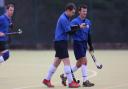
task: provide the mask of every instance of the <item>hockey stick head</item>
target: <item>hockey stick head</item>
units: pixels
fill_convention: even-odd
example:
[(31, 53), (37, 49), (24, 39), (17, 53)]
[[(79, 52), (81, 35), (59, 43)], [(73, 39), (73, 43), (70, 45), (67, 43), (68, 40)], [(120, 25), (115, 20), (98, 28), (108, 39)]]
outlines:
[(94, 53), (90, 51), (90, 53), (95, 64), (98, 69), (102, 69), (103, 65), (99, 63), (98, 62), (94, 55)]
[(98, 69), (102, 69), (103, 65), (101, 64), (97, 65), (96, 65)]
[(21, 29), (18, 29), (18, 34), (22, 34), (23, 33)]

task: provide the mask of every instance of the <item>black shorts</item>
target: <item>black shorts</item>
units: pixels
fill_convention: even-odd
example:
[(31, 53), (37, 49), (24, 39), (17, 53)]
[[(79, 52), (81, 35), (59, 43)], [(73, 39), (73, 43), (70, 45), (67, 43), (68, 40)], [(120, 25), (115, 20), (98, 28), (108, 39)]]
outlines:
[(83, 57), (86, 57), (87, 43), (86, 41), (74, 41), (73, 46), (74, 53), (76, 60), (77, 60)]
[(58, 57), (60, 59), (68, 58), (69, 57), (68, 50), (68, 42), (63, 40), (61, 41), (55, 41), (54, 43), (54, 47), (56, 54), (55, 52), (55, 57)]
[(5, 41), (0, 41), (0, 52), (5, 50), (9, 48), (8, 43)]

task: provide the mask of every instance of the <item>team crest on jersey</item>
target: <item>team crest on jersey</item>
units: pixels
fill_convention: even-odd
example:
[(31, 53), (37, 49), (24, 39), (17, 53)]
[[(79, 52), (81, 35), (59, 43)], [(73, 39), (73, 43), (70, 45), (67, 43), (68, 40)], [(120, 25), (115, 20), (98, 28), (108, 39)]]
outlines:
[(89, 25), (87, 23), (86, 28), (89, 28)]

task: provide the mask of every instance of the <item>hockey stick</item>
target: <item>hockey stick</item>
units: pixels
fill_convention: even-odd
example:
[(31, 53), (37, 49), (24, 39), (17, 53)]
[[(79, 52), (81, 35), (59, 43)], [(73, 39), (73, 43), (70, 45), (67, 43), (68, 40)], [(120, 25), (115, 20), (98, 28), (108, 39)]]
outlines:
[(6, 33), (6, 35), (11, 35), (22, 34), (22, 30), (20, 29), (17, 30), (19, 31), (13, 32)]
[(97, 59), (95, 58), (94, 53), (93, 51), (89, 51), (90, 54), (95, 64), (98, 69), (102, 69), (103, 65), (99, 63)]
[(80, 83), (80, 80), (76, 80), (76, 79), (72, 70), (71, 68), (71, 73), (74, 81), (78, 83)]

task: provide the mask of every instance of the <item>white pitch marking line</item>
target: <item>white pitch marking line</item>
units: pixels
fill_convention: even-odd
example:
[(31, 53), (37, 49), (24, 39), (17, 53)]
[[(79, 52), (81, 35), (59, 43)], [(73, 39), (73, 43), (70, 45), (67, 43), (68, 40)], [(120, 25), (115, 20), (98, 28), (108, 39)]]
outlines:
[(97, 72), (93, 70), (89, 70), (87, 71), (92, 72), (92, 75), (88, 76), (89, 79), (94, 77), (97, 76)]
[(114, 86), (111, 86), (104, 88), (101, 89), (110, 89), (117, 88), (121, 87), (128, 86), (128, 83), (123, 84), (123, 83), (119, 84), (118, 84)]
[[(15, 89), (24, 89), (33, 88), (37, 88), (42, 86), (36, 85), (32, 86), (32, 85), (29, 86), (16, 88), (12, 88)], [(97, 72), (93, 70), (86, 70), (93, 73), (91, 74), (93, 75), (88, 76), (89, 79), (94, 77), (97, 76)]]

